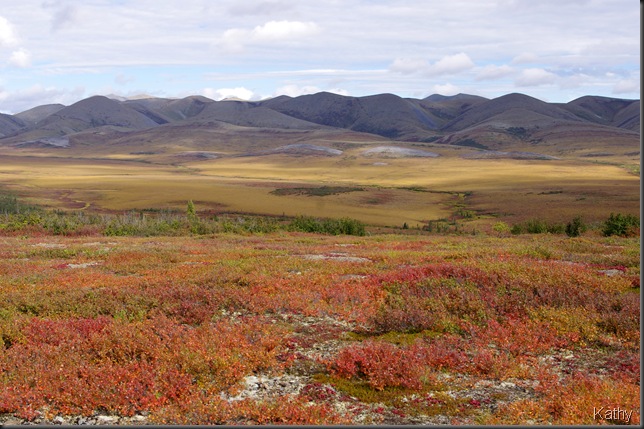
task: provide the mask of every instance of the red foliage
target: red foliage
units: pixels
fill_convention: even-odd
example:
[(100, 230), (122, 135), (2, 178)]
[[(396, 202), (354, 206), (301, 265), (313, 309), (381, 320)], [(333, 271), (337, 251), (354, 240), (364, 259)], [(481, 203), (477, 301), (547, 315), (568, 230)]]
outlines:
[(419, 357), (405, 350), (388, 343), (368, 341), (358, 346), (353, 346), (343, 349), (333, 361), (327, 365), (334, 375), (346, 378), (365, 378), (371, 387), (380, 391), (386, 387), (403, 387), (413, 389), (419, 389), (422, 385), (420, 378), (424, 372)]
[(32, 411), (47, 405), (51, 413), (91, 415), (97, 408), (121, 415), (130, 415), (143, 410), (153, 410), (170, 403), (187, 400), (200, 390), (218, 392), (233, 386), (246, 375), (254, 371), (278, 365), (276, 358), (284, 331), (255, 319), (248, 319), (238, 324), (226, 321), (194, 328), (180, 325), (168, 318), (160, 317), (137, 323), (124, 323), (104, 317), (93, 319), (78, 319), (58, 320), (34, 319), (25, 327), (22, 341), (14, 343), (0, 357), (3, 376), (13, 380), (10, 385), (0, 384), (0, 412), (23, 412), (34, 418)]

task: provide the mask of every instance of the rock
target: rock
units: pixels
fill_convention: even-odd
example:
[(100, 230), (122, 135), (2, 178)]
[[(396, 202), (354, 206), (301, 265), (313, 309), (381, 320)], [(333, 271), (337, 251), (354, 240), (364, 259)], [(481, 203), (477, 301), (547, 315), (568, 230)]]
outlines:
[(97, 262), (86, 262), (88, 263), (72, 264), (67, 264), (67, 267), (72, 269), (87, 268), (93, 266), (99, 265), (99, 263)]
[(623, 271), (616, 269), (608, 269), (604, 270), (599, 270), (598, 272), (607, 276), (610, 277), (623, 274)]
[(99, 425), (112, 425), (117, 423), (119, 418), (116, 416), (112, 416), (100, 415), (96, 417), (96, 424)]

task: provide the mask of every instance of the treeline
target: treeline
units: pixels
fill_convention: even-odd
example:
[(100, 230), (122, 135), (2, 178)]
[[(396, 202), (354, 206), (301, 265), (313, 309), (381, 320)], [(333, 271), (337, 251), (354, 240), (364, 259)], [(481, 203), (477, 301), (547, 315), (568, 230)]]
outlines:
[(0, 195), (0, 232), (13, 233), (17, 232), (32, 233), (44, 233), (56, 235), (92, 235), (96, 234), (108, 236), (176, 236), (193, 234), (198, 235), (221, 233), (268, 233), (278, 231), (293, 231), (337, 235), (365, 235), (365, 226), (361, 221), (349, 218), (327, 219), (308, 216), (300, 216), (295, 218), (241, 215), (223, 215), (207, 217), (198, 216), (194, 204), (190, 201), (185, 212), (166, 210), (153, 210), (133, 211), (122, 214), (103, 214), (80, 211), (74, 212), (67, 212), (55, 210), (44, 210), (40, 208), (21, 204), (13, 195)]

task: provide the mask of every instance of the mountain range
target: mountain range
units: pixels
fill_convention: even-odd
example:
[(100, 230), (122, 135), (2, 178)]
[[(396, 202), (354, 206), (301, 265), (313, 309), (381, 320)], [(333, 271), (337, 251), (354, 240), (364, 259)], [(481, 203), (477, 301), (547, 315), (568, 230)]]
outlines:
[(500, 150), (515, 146), (561, 144), (582, 145), (586, 142), (612, 140), (616, 141), (639, 142), (640, 128), (640, 101), (596, 96), (585, 96), (566, 103), (550, 103), (522, 94), (514, 93), (491, 99), (465, 93), (452, 96), (432, 95), (423, 99), (405, 98), (390, 94), (355, 97), (323, 92), (295, 97), (283, 96), (260, 101), (222, 100), (218, 102), (202, 96), (192, 96), (180, 99), (150, 98), (122, 99), (94, 96), (68, 106), (58, 104), (42, 105), (14, 115), (0, 114), (0, 146), (23, 146), (35, 145), (66, 146), (72, 136), (79, 137), (89, 132), (116, 133), (120, 136), (158, 128), (172, 134), (170, 128), (179, 127), (184, 132), (197, 127), (220, 127), (224, 125), (269, 130), (340, 130), (403, 142), (419, 142), (465, 146), (473, 148)]

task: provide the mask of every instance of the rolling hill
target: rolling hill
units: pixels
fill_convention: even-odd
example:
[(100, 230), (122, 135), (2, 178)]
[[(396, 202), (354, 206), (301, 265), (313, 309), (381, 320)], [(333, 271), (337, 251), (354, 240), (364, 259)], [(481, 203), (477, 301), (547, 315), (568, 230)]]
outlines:
[[(391, 94), (354, 97), (322, 92), (298, 97), (283, 96), (256, 102), (233, 100), (215, 101), (199, 95), (180, 99), (144, 98), (125, 100), (94, 96), (65, 107), (61, 105), (43, 105), (18, 114), (0, 116), (0, 145), (26, 147), (33, 145), (65, 146), (64, 142), (73, 142), (101, 140), (88, 135), (101, 135), (104, 141), (118, 139), (124, 144), (130, 139), (140, 141), (140, 134), (162, 126), (151, 142), (179, 134), (178, 141), (187, 141), (208, 129), (217, 129), (217, 133), (238, 133), (242, 129), (281, 131), (333, 131), (334, 136), (342, 131), (359, 140), (370, 134), (374, 138), (410, 143), (415, 142), (462, 146), (480, 150), (541, 152), (557, 156), (568, 150), (590, 153), (613, 152), (617, 146), (632, 154), (639, 147), (640, 101), (586, 95), (568, 103), (548, 103), (523, 94), (514, 93), (491, 99), (461, 93), (453, 96), (432, 95), (423, 99), (404, 98)], [(301, 138), (320, 138), (319, 132)], [(210, 150), (200, 146), (186, 150)]]

